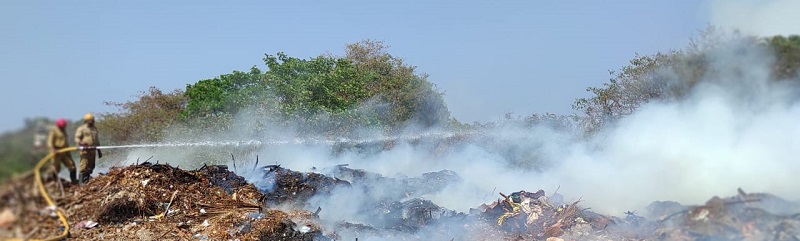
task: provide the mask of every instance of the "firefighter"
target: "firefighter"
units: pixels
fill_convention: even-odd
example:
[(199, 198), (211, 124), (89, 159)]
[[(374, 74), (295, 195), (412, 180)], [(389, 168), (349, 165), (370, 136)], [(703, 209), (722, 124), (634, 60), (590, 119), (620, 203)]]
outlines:
[(80, 154), (80, 178), (81, 182), (86, 183), (89, 179), (95, 167), (95, 154), (98, 158), (102, 158), (102, 152), (94, 148), (100, 145), (97, 128), (95, 126), (95, 121), (94, 117), (91, 113), (87, 113), (83, 118), (84, 124), (77, 128), (75, 138), (76, 143), (82, 147)]
[(70, 173), (70, 179), (73, 184), (77, 184), (75, 164), (69, 152), (61, 153), (57, 153), (58, 150), (69, 146), (67, 134), (65, 130), (67, 123), (65, 119), (61, 118), (56, 121), (56, 127), (51, 129), (47, 138), (47, 145), (51, 153), (53, 153), (53, 167), (55, 180), (59, 180), (57, 176), (60, 171), (61, 164), (67, 167)]

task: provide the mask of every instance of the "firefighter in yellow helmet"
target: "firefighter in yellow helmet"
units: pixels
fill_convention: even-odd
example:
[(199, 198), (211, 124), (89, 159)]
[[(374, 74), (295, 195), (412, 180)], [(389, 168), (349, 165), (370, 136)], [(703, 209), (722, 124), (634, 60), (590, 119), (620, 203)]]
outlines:
[(84, 124), (77, 128), (75, 136), (75, 142), (83, 148), (80, 152), (80, 180), (84, 183), (88, 181), (95, 167), (95, 154), (98, 158), (102, 158), (102, 152), (93, 148), (100, 145), (97, 128), (95, 126), (95, 121), (94, 117), (91, 113), (87, 113), (83, 118)]
[(56, 121), (56, 126), (50, 130), (47, 141), (47, 145), (52, 153), (54, 154), (52, 161), (53, 161), (53, 168), (55, 180), (58, 180), (57, 175), (60, 171), (61, 164), (67, 167), (70, 173), (70, 179), (73, 184), (77, 184), (75, 164), (69, 152), (63, 153), (56, 153), (56, 151), (69, 146), (67, 134), (65, 130), (67, 123), (65, 119), (61, 118)]

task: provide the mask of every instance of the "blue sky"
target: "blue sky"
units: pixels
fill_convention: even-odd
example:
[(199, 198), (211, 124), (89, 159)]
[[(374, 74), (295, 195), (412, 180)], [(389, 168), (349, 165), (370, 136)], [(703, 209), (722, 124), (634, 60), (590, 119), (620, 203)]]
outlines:
[(599, 85), (609, 79), (608, 70), (620, 69), (637, 53), (647, 54), (681, 48), (711, 21), (710, 2), (694, 0), (656, 1), (561, 1), (526, 0), (522, 1), (404, 1), (217, 1), (59, 1), (11, 0), (0, 3), (0, 74), (3, 85), (0, 89), (4, 118), (0, 119), (0, 132), (22, 127), (24, 118), (36, 116), (79, 118), (86, 112), (108, 112), (116, 109), (104, 105), (103, 101), (125, 101), (134, 99), (138, 92), (154, 86), (164, 90), (173, 90), (204, 79), (257, 65), (261, 68), (263, 54), (282, 51), (291, 56), (307, 58), (326, 53), (342, 55), (345, 44), (365, 39), (381, 40), (390, 46), (389, 52), (418, 67), (441, 90), (454, 117), (467, 122), (493, 120), (507, 112), (523, 115), (543, 112), (570, 114), (573, 99), (587, 96), (586, 87)]

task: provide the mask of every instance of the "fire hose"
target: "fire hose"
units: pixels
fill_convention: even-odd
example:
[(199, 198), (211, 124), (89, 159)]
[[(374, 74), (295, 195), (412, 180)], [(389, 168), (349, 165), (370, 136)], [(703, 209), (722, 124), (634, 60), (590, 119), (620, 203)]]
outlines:
[(59, 219), (63, 226), (63, 232), (59, 235), (46, 238), (42, 239), (26, 239), (22, 238), (14, 239), (10, 239), (7, 241), (20, 241), (24, 240), (37, 241), (52, 241), (65, 239), (69, 234), (70, 226), (66, 217), (66, 216), (62, 210), (56, 206), (55, 202), (53, 201), (45, 188), (44, 184), (41, 177), (41, 170), (44, 165), (54, 158), (54, 154), (60, 153), (64, 153), (73, 151), (78, 150), (88, 149), (90, 148), (73, 146), (64, 148), (58, 150), (54, 153), (51, 152), (38, 162), (33, 171), (35, 176), (35, 182), (38, 189), (40, 193), (44, 198), (46, 202), (50, 207), (54, 207)]

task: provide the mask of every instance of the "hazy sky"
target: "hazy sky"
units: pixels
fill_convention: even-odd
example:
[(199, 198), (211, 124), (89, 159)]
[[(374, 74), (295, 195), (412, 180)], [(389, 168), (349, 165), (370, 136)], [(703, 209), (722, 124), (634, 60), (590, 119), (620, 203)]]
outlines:
[(446, 93), (445, 98), (454, 117), (467, 122), (492, 120), (507, 112), (526, 114), (547, 112), (569, 114), (574, 99), (586, 96), (585, 87), (599, 85), (609, 79), (608, 70), (619, 69), (637, 53), (647, 54), (681, 48), (712, 20), (711, 4), (706, 1), (688, 0), (662, 1), (567, 1), (563, 0), (483, 1), (239, 1), (235, 3), (216, 1), (86, 1), (57, 1), (11, 0), (0, 3), (0, 94), (4, 119), (0, 119), (0, 132), (21, 127), (25, 118), (36, 116), (79, 118), (86, 112), (115, 111), (102, 102), (132, 100), (137, 93), (153, 86), (166, 90), (173, 90), (204, 79), (257, 65), (265, 69), (261, 59), (265, 53), (285, 52), (291, 56), (306, 58), (325, 53), (341, 55), (345, 44), (365, 39), (384, 40), (390, 47), (389, 52), (402, 58), (430, 76), (430, 80)]

